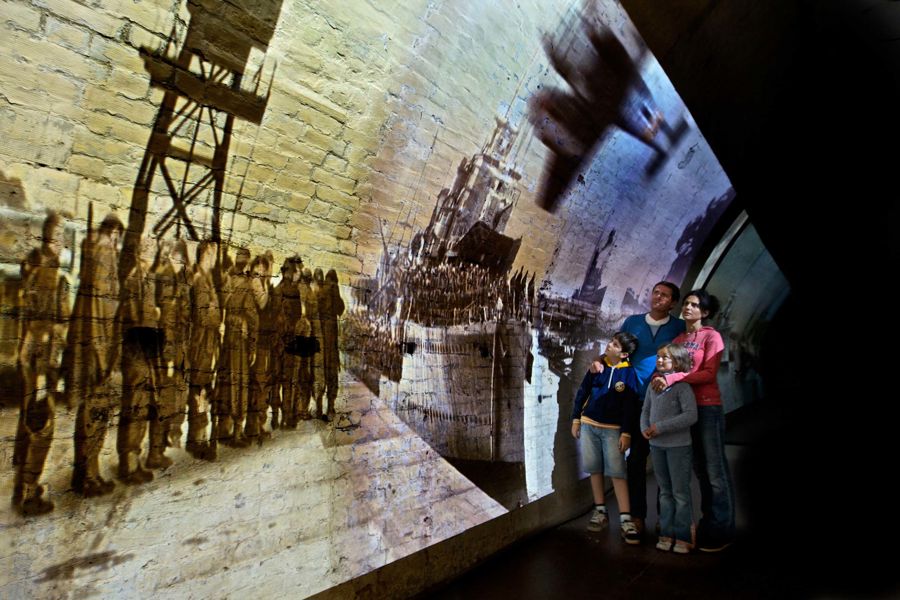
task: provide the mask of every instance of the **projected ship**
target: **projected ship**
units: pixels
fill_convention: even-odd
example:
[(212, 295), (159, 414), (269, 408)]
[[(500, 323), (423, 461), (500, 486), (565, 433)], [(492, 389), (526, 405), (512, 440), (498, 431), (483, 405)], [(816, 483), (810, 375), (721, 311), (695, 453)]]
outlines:
[(384, 249), (376, 277), (360, 283), (364, 291), (357, 298), (362, 308), (352, 315), (351, 369), (371, 386), (378, 375), (398, 383), (388, 399), (392, 409), (442, 456), (461, 460), (523, 462), (523, 404), (525, 380), (529, 377), (534, 280), (521, 271), (509, 273), (522, 242), (503, 233), (519, 194), (517, 184), (522, 176), (511, 159), (518, 131), (504, 118), (497, 117), (494, 131), (479, 153), (460, 162), (452, 185), (439, 193), (428, 227), (414, 234), (408, 244), (391, 245), (383, 238)]

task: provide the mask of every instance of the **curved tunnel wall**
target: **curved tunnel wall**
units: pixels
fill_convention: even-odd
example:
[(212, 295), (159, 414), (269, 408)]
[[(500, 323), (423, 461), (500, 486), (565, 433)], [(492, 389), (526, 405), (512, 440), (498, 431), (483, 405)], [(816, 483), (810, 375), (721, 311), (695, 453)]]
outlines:
[[(213, 386), (197, 398), (214, 404), (204, 443), (222, 434), (215, 463), (182, 447), (166, 450), (176, 462), (142, 485), (117, 484), (101, 498), (80, 498), (71, 479), (82, 397), (69, 395), (69, 377), (36, 379), (31, 399), (56, 398), (55, 422), (41, 480), (54, 511), (24, 520), (11, 506), (3, 513), (12, 535), (0, 585), (12, 595), (74, 588), (121, 594), (202, 592), (245, 585), (308, 595), (404, 559), (432, 561), (433, 572), (388, 585), (395, 593), (420, 589), (519, 536), (575, 513), (585, 504), (575, 449), (565, 430), (573, 383), (595, 349), (625, 315), (640, 310), (653, 283), (666, 277), (681, 283), (735, 192), (686, 108), (621, 8), (604, 2), (589, 17), (614, 31), (639, 79), (626, 79), (630, 113), (590, 123), (590, 136), (554, 121), (552, 89), (592, 92), (577, 76), (592, 68), (590, 39), (568, 3), (498, 7), (432, 3), (385, 10), (356, 2), (345, 8), (301, 2), (226, 3), (221, 10), (205, 2), (105, 3), (102, 8), (64, 1), (4, 4), (4, 19), (2, 161), (5, 386), (12, 390), (3, 409), (4, 494), (14, 496), (17, 455), (18, 399), (29, 393), (14, 367), (28, 326), (27, 294), (50, 288), (58, 297), (53, 318), (65, 325), (58, 308), (68, 299), (81, 323), (104, 318), (76, 307), (98, 287), (82, 289), (102, 219), (115, 214), (124, 226), (123, 258), (106, 259), (109, 289), (135, 290), (140, 239), (186, 239), (192, 263), (198, 238), (219, 241), (213, 282), (226, 313)], [(258, 448), (227, 447), (232, 429), (215, 430), (254, 398), (231, 393), (228, 409), (215, 409), (223, 372), (249, 371), (234, 387), (264, 386), (253, 369), (266, 347), (229, 339), (229, 315), (286, 298), (278, 268), (295, 253), (309, 269), (335, 270), (339, 286), (327, 302), (340, 327), (340, 375), (327, 366), (322, 314), (324, 282), (294, 284), (307, 321), (295, 319), (289, 338), (319, 339), (320, 353), (292, 355), (293, 383), (317, 417), (333, 388), (336, 412), (329, 424), (300, 418), (296, 430), (278, 430)], [(19, 265), (39, 245), (46, 208), (65, 211), (58, 271), (70, 287), (40, 288)], [(101, 477), (121, 476), (122, 390), (135, 381), (115, 366), (103, 377), (110, 427), (98, 460)], [(554, 141), (560, 156), (575, 147), (580, 163), (550, 212), (543, 210)], [(270, 254), (273, 289), (255, 288), (226, 267), (244, 247), (254, 256)], [(441, 236), (482, 215), (491, 227), (462, 227), (442, 260), (456, 269), (425, 270), (424, 250), (442, 255)], [(465, 559), (415, 553), (444, 540), (480, 550)], [(541, 44), (542, 35), (577, 64), (566, 82)], [(445, 300), (468, 286), (481, 290), (462, 307)], [(489, 443), (445, 442), (475, 428)], [(429, 371), (447, 369), (446, 388), (436, 389)], [(35, 539), (47, 540), (54, 554), (35, 556)], [(89, 328), (80, 345), (94, 347), (99, 331)], [(461, 378), (477, 382), (473, 390), (449, 389)], [(462, 277), (473, 259), (491, 267)], [(450, 399), (467, 396), (472, 406), (460, 412)], [(72, 347), (72, 333), (53, 333)], [(584, 332), (586, 317), (598, 327)]]

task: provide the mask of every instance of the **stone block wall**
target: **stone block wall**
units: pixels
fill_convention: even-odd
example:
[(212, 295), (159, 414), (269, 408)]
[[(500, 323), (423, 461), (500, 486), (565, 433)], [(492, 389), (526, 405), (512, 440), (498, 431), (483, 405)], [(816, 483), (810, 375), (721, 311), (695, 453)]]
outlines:
[[(666, 116), (687, 122), (690, 132), (654, 180), (640, 173), (648, 146), (619, 132), (603, 137), (560, 210), (548, 212), (535, 205), (548, 153), (528, 122), (530, 99), (549, 86), (566, 87), (541, 46), (579, 24), (571, 2), (527, 0), (515, 3), (416, 1), (392, 5), (361, 0), (330, 4), (313, 0), (0, 0), (0, 278), (0, 379), (6, 392), (0, 406), (0, 494), (14, 503), (0, 510), (0, 525), (8, 530), (0, 561), (0, 597), (63, 596), (68, 592), (167, 597), (246, 590), (307, 596), (339, 584), (359, 595), (414, 594), (530, 532), (568, 518), (586, 506), (586, 489), (577, 472), (577, 451), (567, 432), (572, 386), (586, 363), (563, 340), (551, 351), (537, 341), (540, 327), (561, 327), (542, 320), (535, 295), (525, 302), (526, 280), (558, 298), (570, 298), (592, 275), (607, 289), (596, 309), (607, 322), (616, 321), (679, 257), (688, 261), (697, 247), (678, 250), (680, 236), (730, 185), (670, 84), (616, 2), (597, 2), (599, 14), (624, 43)], [(64, 214), (58, 269), (65, 282), (51, 289), (73, 304), (87, 276), (85, 256), (103, 219), (112, 214), (125, 225), (123, 253), (143, 240), (186, 238), (192, 262), (199, 239), (220, 241), (218, 262), (234, 261), (238, 247), (272, 260), (273, 284), (285, 259), (298, 254), (308, 269), (334, 270), (346, 312), (340, 321), (341, 366), (336, 413), (330, 423), (302, 419), (296, 430), (271, 429), (261, 447), (223, 448), (212, 463), (175, 444), (166, 451), (174, 462), (142, 485), (116, 485), (99, 498), (82, 498), (71, 478), (84, 397), (63, 399), (66, 384), (38, 371), (36, 390), (19, 364), (30, 325), (22, 293), (29, 280), (20, 263), (42, 244), (41, 224), (50, 209)], [(492, 132), (507, 123), (521, 136), (510, 163), (519, 177), (504, 235), (522, 242), (511, 265), (498, 279), (509, 293), (470, 314), (515, 315), (532, 337), (515, 353), (518, 399), (523, 421), (506, 430), (524, 434), (514, 471), (524, 487), (511, 495), (487, 491), (484, 472), (449, 463), (391, 410), (387, 400), (404, 385), (386, 372), (363, 385), (346, 348), (355, 346), (349, 317), (367, 311), (366, 293), (396, 248), (401, 256), (428, 227), (443, 190), (455, 186), (462, 160), (487, 159)], [(50, 421), (47, 460), (25, 492), (55, 503), (54, 511), (34, 517), (16, 499), (27, 460), (19, 456), (25, 401), (44, 406), (40, 426), (27, 422), (34, 443)], [(134, 383), (114, 365), (102, 383), (112, 416), (98, 460), (101, 476), (122, 475), (123, 391)], [(374, 330), (395, 354), (405, 339), (386, 311)], [(396, 582), (369, 586), (384, 566), (411, 570)], [(497, 500), (501, 496), (537, 500), (520, 510)], [(196, 396), (206, 411), (218, 401), (210, 391)], [(452, 370), (463, 361), (447, 362), (447, 378), (469, 376)], [(120, 262), (123, 286), (134, 262)], [(509, 353), (502, 342), (482, 352)], [(488, 386), (512, 372), (491, 373)]]

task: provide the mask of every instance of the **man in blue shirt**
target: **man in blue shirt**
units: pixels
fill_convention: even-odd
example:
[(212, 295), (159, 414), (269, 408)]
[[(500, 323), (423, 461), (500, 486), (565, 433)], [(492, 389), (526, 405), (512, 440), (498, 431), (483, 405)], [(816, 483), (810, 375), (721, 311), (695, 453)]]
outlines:
[[(671, 343), (674, 338), (686, 330), (684, 321), (669, 314), (673, 307), (677, 306), (680, 299), (679, 287), (669, 281), (662, 281), (654, 285), (651, 295), (649, 312), (630, 316), (626, 318), (620, 330), (635, 335), (638, 340), (638, 347), (631, 357), (631, 363), (635, 370), (640, 384), (639, 399), (643, 402), (651, 376), (655, 369), (656, 353), (660, 346)], [(632, 518), (642, 533), (647, 510), (646, 491), (646, 465), (649, 452), (649, 442), (640, 435), (632, 439), (630, 453), (627, 460), (627, 476)], [(602, 364), (598, 359), (593, 362), (591, 370), (596, 373), (603, 370)]]

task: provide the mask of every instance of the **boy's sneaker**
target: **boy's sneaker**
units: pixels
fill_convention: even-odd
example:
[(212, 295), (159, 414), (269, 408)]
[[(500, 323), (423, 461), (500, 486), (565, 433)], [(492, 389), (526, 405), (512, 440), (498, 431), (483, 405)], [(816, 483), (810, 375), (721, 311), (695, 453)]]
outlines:
[(607, 527), (608, 523), (608, 519), (607, 514), (596, 509), (595, 509), (591, 518), (586, 528), (591, 531), (601, 531)]
[(621, 533), (623, 538), (627, 544), (634, 545), (640, 544), (640, 535), (636, 526), (631, 520), (621, 522)]
[(632, 521), (635, 525), (639, 534), (639, 535), (643, 535), (645, 528), (645, 519), (638, 517), (632, 517)]
[(673, 539), (668, 537), (660, 537), (656, 545), (657, 549), (662, 551), (667, 552), (671, 550), (673, 545)]
[(673, 548), (673, 552), (679, 554), (689, 554), (692, 548), (690, 543), (681, 540), (677, 540)]

